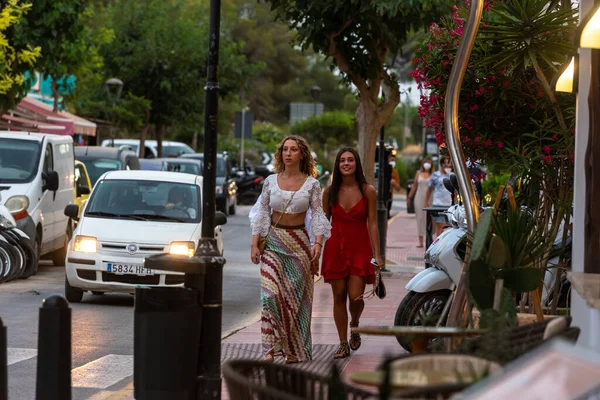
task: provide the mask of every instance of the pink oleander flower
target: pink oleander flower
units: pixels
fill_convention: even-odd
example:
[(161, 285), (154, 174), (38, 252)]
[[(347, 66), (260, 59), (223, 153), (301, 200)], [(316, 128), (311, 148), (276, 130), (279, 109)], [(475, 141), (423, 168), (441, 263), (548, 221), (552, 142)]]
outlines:
[(551, 152), (551, 148), (549, 146), (545, 145), (544, 147), (543, 145), (543, 152), (547, 154), (548, 156)]

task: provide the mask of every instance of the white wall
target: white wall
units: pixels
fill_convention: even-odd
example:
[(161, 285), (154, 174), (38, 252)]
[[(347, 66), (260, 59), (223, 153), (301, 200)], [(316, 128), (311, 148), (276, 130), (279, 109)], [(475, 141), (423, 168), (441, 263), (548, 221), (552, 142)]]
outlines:
[[(574, 210), (573, 227), (572, 268), (574, 272), (584, 272), (584, 228), (586, 187), (585, 180), (585, 167), (584, 163), (589, 134), (589, 111), (588, 102), (590, 79), (591, 51), (587, 49), (579, 49), (579, 86), (577, 103), (575, 154)], [(591, 310), (582, 298), (573, 289), (571, 294), (573, 325), (581, 328), (581, 334), (578, 340), (578, 345), (591, 348), (600, 351), (600, 310)], [(586, 15), (593, 7), (593, 0), (581, 0), (581, 15)]]

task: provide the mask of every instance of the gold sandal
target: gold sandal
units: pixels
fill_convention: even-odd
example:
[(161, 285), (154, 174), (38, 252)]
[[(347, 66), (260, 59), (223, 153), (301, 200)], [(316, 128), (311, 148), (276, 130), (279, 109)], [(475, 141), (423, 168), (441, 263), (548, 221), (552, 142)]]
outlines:
[(294, 356), (289, 355), (291, 356), (285, 356), (285, 364), (294, 364), (299, 362), (299, 360)]
[(346, 358), (350, 356), (350, 349), (348, 343), (349, 342), (341, 342), (337, 350), (334, 354), (334, 359), (339, 359)]
[(351, 332), (349, 346), (353, 351), (355, 351), (359, 349), (361, 345), (361, 337), (360, 333)]
[(267, 352), (264, 357), (263, 360), (265, 362), (274, 362), (274, 358), (277, 356), (283, 356), (283, 352), (281, 351), (275, 352), (272, 350), (268, 352)]

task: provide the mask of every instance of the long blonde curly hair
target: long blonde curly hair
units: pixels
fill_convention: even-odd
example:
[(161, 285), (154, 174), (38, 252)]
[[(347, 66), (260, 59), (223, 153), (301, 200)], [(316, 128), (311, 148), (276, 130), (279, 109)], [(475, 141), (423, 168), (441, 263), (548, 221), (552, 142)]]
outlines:
[(277, 148), (274, 159), (274, 169), (276, 173), (284, 172), (285, 168), (282, 155), (284, 143), (288, 140), (294, 140), (298, 145), (300, 149), (302, 158), (300, 162), (300, 169), (302, 173), (316, 178), (318, 174), (316, 163), (311, 153), (311, 149), (307, 141), (303, 137), (296, 135), (291, 135), (284, 138), (280, 143)]

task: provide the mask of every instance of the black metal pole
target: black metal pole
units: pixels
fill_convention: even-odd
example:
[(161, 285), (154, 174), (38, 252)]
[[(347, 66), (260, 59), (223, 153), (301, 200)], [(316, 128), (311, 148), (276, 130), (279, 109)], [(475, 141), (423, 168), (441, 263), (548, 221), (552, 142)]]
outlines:
[(385, 131), (383, 125), (380, 130), (380, 135), (378, 160), (378, 190), (377, 213), (377, 220), (379, 235), (381, 257), (384, 265), (380, 266), (384, 271), (386, 268), (386, 250), (387, 228), (387, 210), (385, 189), (386, 169), (387, 160), (385, 158)]
[(53, 295), (43, 300), (39, 313), (37, 373), (36, 382), (36, 400), (71, 399), (71, 310), (67, 301), (62, 296)]
[(8, 399), (8, 384), (7, 351), (7, 332), (6, 328), (3, 324), (1, 317), (0, 320), (0, 399)]
[[(204, 148), (202, 237), (195, 255), (206, 268), (206, 273), (201, 334), (198, 361), (198, 375), (196, 399), (221, 399), (221, 377), (220, 368), (221, 346), (222, 296), (222, 269), (225, 261), (219, 252), (214, 234), (215, 224), (216, 200), (215, 192), (216, 184), (216, 174), (218, 122), (218, 98), (219, 92), (218, 75), (219, 53), (220, 18), (221, 0), (210, 0), (209, 43), (207, 81), (205, 89)], [(186, 286), (191, 287), (197, 286), (193, 275), (186, 274)]]

